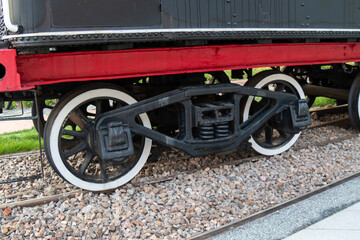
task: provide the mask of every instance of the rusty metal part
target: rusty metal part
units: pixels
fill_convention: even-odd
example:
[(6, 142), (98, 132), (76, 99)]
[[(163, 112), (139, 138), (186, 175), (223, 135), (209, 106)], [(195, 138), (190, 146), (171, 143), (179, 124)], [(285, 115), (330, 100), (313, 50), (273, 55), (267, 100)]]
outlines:
[(319, 116), (326, 115), (326, 114), (330, 114), (343, 113), (348, 112), (348, 105), (346, 104), (344, 105), (331, 107), (329, 108), (322, 108), (310, 109), (310, 113), (316, 113), (318, 117)]
[(342, 100), (347, 101), (349, 96), (349, 90), (347, 89), (340, 89), (325, 87), (307, 84), (306, 84), (302, 86), (302, 87), (306, 95), (313, 96), (320, 96), (338, 99)]
[(350, 118), (348, 117), (344, 118), (331, 121), (318, 124), (311, 126), (310, 126), (306, 129), (312, 129), (327, 126), (337, 126), (346, 127), (351, 125)]

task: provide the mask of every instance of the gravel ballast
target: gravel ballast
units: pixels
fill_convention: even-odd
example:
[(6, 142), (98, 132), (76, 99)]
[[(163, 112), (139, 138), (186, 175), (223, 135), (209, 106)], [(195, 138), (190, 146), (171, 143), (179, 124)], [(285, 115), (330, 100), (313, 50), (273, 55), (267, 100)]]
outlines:
[[(132, 182), (109, 193), (101, 193), (81, 192), (70, 198), (64, 198), (57, 201), (33, 207), (14, 207), (9, 215), (0, 214), (1, 230), (0, 239), (44, 238), (73, 239), (79, 238), (86, 239), (183, 239), (226, 224), (306, 193), (360, 171), (360, 138), (356, 131), (331, 126), (304, 131), (295, 146), (308, 146), (298, 151), (290, 150), (282, 154), (271, 157), (258, 156), (257, 161), (244, 162), (238, 165), (226, 165), (212, 168), (211, 165), (228, 161), (234, 161), (240, 158), (238, 153), (234, 152), (230, 154), (191, 158), (175, 150), (169, 150), (161, 156), (159, 162), (148, 164)], [(65, 182), (52, 171), (45, 159), (45, 179), (0, 185), (0, 204), (2, 204), (72, 191), (79, 189)], [(0, 163), (1, 168), (22, 170), (25, 176), (36, 158), (28, 154), (19, 156), (17, 160), (9, 158)], [(357, 134), (355, 138), (317, 148), (314, 143), (347, 135)], [(151, 184), (145, 183), (160, 176), (168, 181)], [(17, 164), (4, 164), (4, 161), (15, 161)], [(20, 162), (25, 159), (27, 163)]]

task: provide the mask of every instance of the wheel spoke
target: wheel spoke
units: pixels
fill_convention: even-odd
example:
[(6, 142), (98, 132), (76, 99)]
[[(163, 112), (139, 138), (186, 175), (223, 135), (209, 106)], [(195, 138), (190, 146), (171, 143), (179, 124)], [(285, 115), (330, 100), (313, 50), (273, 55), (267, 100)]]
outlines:
[(86, 154), (85, 159), (84, 157), (84, 161), (81, 166), (79, 170), (79, 174), (83, 175), (88, 167), (94, 156), (91, 152), (87, 151)]
[(63, 152), (65, 159), (66, 159), (71, 156), (84, 150), (87, 148), (87, 143), (84, 141), (82, 141), (74, 147), (69, 150)]
[(85, 118), (83, 114), (81, 113), (79, 109), (77, 109), (77, 110), (71, 113), (69, 117), (70, 120), (75, 124), (81, 128), (79, 129), (84, 129), (86, 121), (84, 118)]
[(108, 177), (106, 173), (106, 162), (104, 160), (100, 159), (99, 161), (101, 174), (102, 179), (105, 183), (108, 179)]
[(85, 132), (81, 131), (75, 131), (71, 130), (63, 129), (62, 133), (63, 135), (67, 135), (80, 138), (84, 138), (82, 139), (86, 138), (87, 134)]
[(273, 136), (274, 130), (273, 132), (273, 127), (269, 126), (271, 125), (266, 125), (265, 128), (265, 141), (266, 143), (271, 145), (273, 142)]
[(72, 139), (62, 138), (61, 141), (61, 148), (65, 151), (71, 149), (74, 145), (78, 145), (81, 141), (80, 139)]

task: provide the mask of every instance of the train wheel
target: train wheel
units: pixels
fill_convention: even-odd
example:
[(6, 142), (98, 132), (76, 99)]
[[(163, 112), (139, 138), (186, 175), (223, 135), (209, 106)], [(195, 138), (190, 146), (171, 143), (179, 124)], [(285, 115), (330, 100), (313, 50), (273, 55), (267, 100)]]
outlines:
[[(138, 135), (132, 134), (132, 138), (134, 150), (134, 154), (120, 161), (106, 160), (101, 159), (94, 151), (95, 121), (102, 113), (131, 104), (136, 103), (135, 99), (121, 90), (103, 84), (102, 86), (96, 85), (76, 90), (66, 96), (58, 103), (49, 116), (45, 129), (44, 145), (48, 159), (54, 169), (59, 175), (72, 184), (84, 189), (95, 191), (101, 191), (116, 188), (130, 181), (141, 169), (145, 163), (150, 153), (152, 142), (151, 140)], [(146, 113), (137, 116), (137, 121), (146, 127), (151, 128), (150, 121)]]
[[(290, 66), (282, 69), (282, 72), (290, 76), (296, 80), (301, 84), (299, 85), (312, 84), (312, 81), (309, 76), (309, 71), (306, 67), (298, 66)], [(306, 100), (309, 108), (311, 108), (314, 103), (316, 99), (316, 96), (306, 95)]]
[[(252, 148), (259, 153), (265, 155), (272, 155), (279, 154), (289, 149), (295, 142), (298, 138), (300, 134), (292, 134), (285, 131), (279, 125), (274, 123), (274, 121), (270, 120), (260, 128), (251, 136), (249, 141), (252, 145)], [(256, 75), (244, 85), (247, 86), (274, 91), (278, 91), (295, 94), (298, 98), (305, 98), (304, 93), (299, 83), (294, 79), (288, 75), (280, 73), (276, 71), (265, 71), (267, 72), (262, 72)], [(249, 96), (243, 108), (243, 121), (245, 121), (262, 108), (265, 104), (266, 100), (262, 98), (254, 97)]]
[[(46, 99), (38, 99), (39, 120), (39, 125), (37, 119), (33, 119), (33, 123), (35, 128), (41, 137), (43, 138), (45, 125), (46, 124), (46, 120), (49, 113), (53, 109), (55, 104), (47, 104), (45, 100)], [(36, 110), (35, 103), (34, 103), (31, 110), (32, 110), (32, 115), (33, 117), (37, 115)]]
[(348, 102), (348, 107), (349, 111), (350, 119), (352, 123), (355, 128), (360, 129), (360, 74), (358, 74), (355, 78), (350, 89), (349, 97)]

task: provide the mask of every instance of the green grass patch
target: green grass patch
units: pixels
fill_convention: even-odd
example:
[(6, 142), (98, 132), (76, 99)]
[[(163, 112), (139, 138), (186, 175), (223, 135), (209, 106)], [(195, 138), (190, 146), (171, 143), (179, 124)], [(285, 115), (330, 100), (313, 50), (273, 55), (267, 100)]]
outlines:
[(19, 152), (30, 151), (39, 149), (39, 145), (38, 134), (35, 128), (34, 127), (31, 129), (27, 130), (23, 130), (15, 132), (9, 133), (0, 134), (0, 154), (7, 154)]
[(313, 105), (311, 106), (314, 107), (323, 107), (330, 104), (330, 105), (334, 105), (335, 107), (336, 103), (336, 100), (334, 99), (329, 98), (325, 97), (317, 97), (315, 100)]

